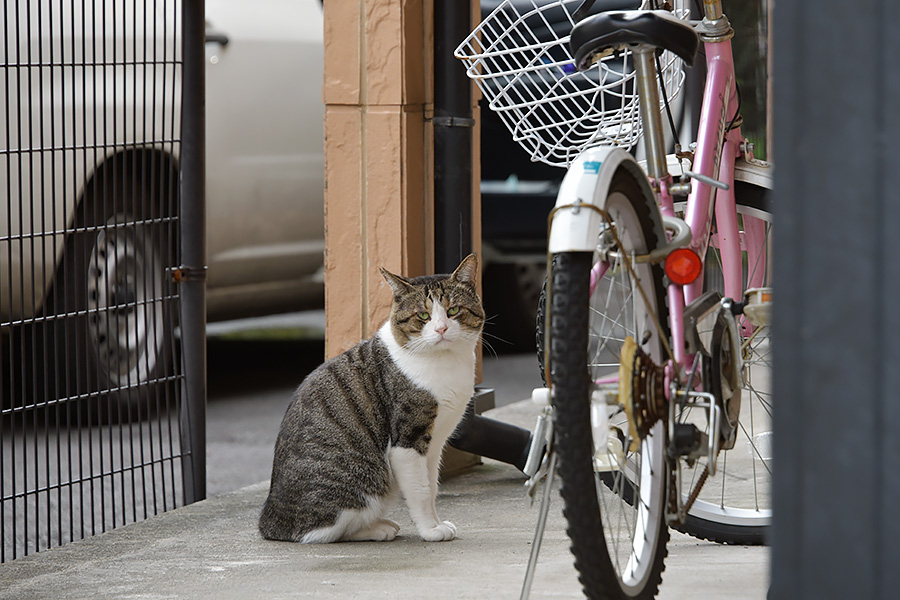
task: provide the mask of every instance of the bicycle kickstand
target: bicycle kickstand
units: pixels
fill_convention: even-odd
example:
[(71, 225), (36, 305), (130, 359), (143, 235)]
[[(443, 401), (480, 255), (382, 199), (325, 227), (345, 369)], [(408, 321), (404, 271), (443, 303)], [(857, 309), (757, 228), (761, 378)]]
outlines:
[[(526, 469), (526, 473), (530, 475), (530, 479), (526, 483), (527, 493), (533, 500), (539, 483), (544, 480), (544, 487), (532, 547), (520, 596), (520, 600), (528, 600), (530, 594), (547, 520), (556, 467), (557, 455), (553, 449), (550, 410), (549, 406), (539, 417), (532, 437), (533, 443), (529, 458), (529, 465), (532, 469)], [(541, 446), (545, 443), (546, 454)]]

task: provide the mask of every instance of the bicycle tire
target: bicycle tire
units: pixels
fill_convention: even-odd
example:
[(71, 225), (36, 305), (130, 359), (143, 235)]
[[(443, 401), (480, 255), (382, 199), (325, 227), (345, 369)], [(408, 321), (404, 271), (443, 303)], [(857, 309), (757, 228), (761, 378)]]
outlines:
[[(767, 443), (771, 434), (771, 341), (767, 327), (757, 332), (754, 340), (748, 346), (738, 442), (732, 450), (722, 450), (719, 461), (719, 473), (707, 481), (683, 523), (675, 528), (691, 536), (718, 543), (748, 545), (766, 544), (771, 517), (769, 493), (771, 469), (768, 449), (759, 448), (762, 443)], [(765, 225), (765, 235), (767, 242), (772, 237), (772, 217), (768, 190), (743, 182), (735, 182), (735, 198), (739, 215), (758, 217)], [(721, 264), (712, 245), (707, 255), (704, 288), (721, 290)], [(770, 256), (765, 262), (765, 282), (770, 286), (772, 261)], [(745, 283), (753, 265), (759, 263), (752, 257), (746, 257), (747, 271), (743, 275)], [(744, 487), (740, 494), (727, 486), (728, 481)], [(743, 454), (750, 449), (750, 464)]]
[[(615, 264), (592, 291), (590, 273), (595, 260), (591, 252), (560, 253), (553, 257), (550, 322), (550, 364), (553, 388), (555, 440), (567, 528), (580, 581), (588, 599), (654, 598), (661, 582), (668, 536), (664, 513), (668, 479), (663, 423), (656, 424), (637, 450), (617, 459), (619, 468), (596, 472), (590, 398), (592, 379), (601, 376), (604, 369), (618, 368), (619, 338), (632, 325), (636, 330), (627, 332), (636, 339), (647, 338), (644, 329), (654, 327), (648, 313), (663, 315), (665, 308), (661, 269), (646, 263), (635, 267), (653, 306), (645, 307), (641, 295), (635, 291), (618, 296), (617, 284), (630, 283), (629, 269)], [(655, 226), (649, 212), (657, 210), (653, 201), (631, 173), (621, 168), (613, 177), (605, 209), (614, 219), (621, 244), (620, 257), (644, 252), (656, 246), (663, 235), (657, 219)], [(611, 326), (591, 303), (597, 300), (625, 300)], [(643, 347), (658, 365), (663, 360), (661, 341), (668, 332), (652, 332)], [(593, 364), (603, 359), (608, 354), (609, 364)], [(598, 340), (595, 335), (606, 333), (606, 339)]]

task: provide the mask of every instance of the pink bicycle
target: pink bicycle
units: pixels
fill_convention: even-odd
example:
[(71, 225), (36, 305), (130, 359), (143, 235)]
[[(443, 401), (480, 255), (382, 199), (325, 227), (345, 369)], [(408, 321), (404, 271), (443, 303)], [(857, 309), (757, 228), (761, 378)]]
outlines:
[[(762, 544), (770, 518), (771, 420), (769, 323), (772, 219), (767, 202), (772, 167), (753, 158), (752, 147), (741, 135), (740, 96), (735, 79), (731, 42), (733, 31), (719, 0), (703, 0), (703, 20), (691, 21), (683, 0), (657, 1), (505, 0), (456, 51), (480, 89), (533, 159), (568, 167), (549, 224), (548, 278), (538, 320), (538, 338), (547, 388), (534, 394), (548, 404), (536, 435), (550, 441), (541, 469), (537, 444), (531, 461), (532, 481), (548, 480), (523, 596), (527, 595), (542, 534), (553, 471), (559, 472), (572, 549), (585, 593), (592, 598), (653, 598), (659, 590), (670, 526), (707, 540)], [(692, 64), (702, 42), (708, 71), (695, 147), (667, 156), (663, 118), (683, 85), (683, 63)], [(641, 139), (646, 159), (642, 164), (627, 151)]]

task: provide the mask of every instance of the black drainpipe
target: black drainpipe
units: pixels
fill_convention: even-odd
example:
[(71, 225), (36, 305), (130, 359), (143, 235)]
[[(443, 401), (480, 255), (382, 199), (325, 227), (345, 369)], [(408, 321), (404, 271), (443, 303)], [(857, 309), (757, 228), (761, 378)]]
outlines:
[[(434, 167), (435, 269), (437, 273), (451, 273), (463, 258), (472, 252), (472, 129), (475, 124), (472, 114), (471, 86), (461, 62), (453, 57), (453, 50), (470, 33), (471, 17), (469, 0), (434, 0)], [(474, 414), (474, 403), (470, 403), (464, 419), (450, 440), (450, 445), (458, 449), (511, 464), (520, 469), (524, 467), (530, 445), (531, 433), (527, 430)]]
[(435, 272), (450, 273), (472, 250), (472, 196), (471, 189), (472, 175), (472, 131), (476, 121), (472, 118), (470, 85), (461, 62), (454, 58), (453, 52), (458, 44), (468, 35), (470, 27), (470, 1), (436, 0), (434, 6), (434, 196), (435, 224)]

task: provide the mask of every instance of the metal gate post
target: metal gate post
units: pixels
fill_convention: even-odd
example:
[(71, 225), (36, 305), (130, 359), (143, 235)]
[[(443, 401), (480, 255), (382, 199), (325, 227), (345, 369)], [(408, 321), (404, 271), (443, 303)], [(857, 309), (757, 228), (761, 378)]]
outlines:
[(185, 377), (182, 410), (182, 450), (187, 459), (183, 465), (185, 505), (206, 498), (206, 437), (205, 430), (206, 408), (206, 360), (205, 199), (205, 9), (203, 0), (183, 0), (183, 99), (182, 110), (181, 201), (181, 315), (182, 356)]

